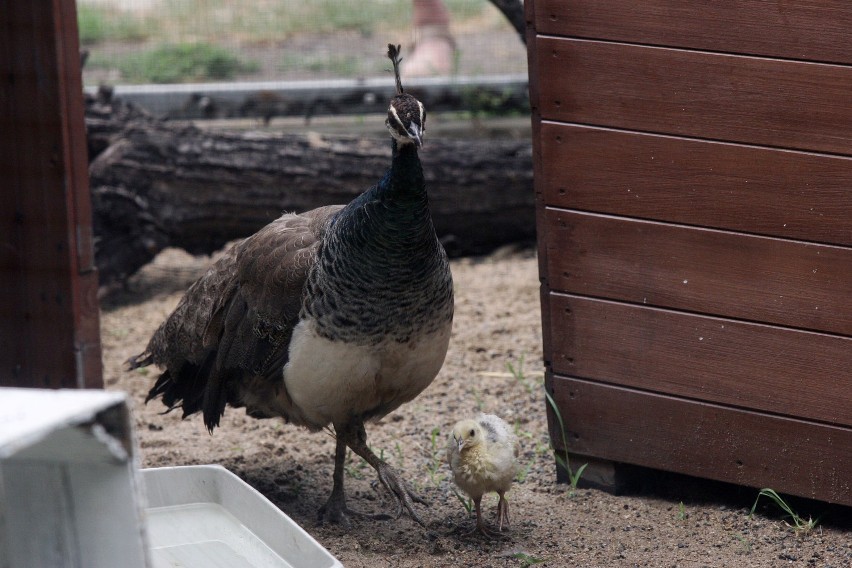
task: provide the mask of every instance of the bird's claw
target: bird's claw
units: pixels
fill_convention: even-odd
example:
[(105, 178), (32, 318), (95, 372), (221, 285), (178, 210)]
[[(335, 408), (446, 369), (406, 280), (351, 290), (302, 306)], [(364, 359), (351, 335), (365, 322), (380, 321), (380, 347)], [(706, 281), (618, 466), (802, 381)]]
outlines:
[(417, 494), (409, 487), (407, 483), (400, 479), (394, 470), (386, 465), (384, 465), (377, 470), (379, 481), (391, 495), (396, 504), (396, 511), (393, 518), (399, 518), (404, 509), (416, 522), (422, 526), (427, 526), (414, 509), (413, 505), (415, 502), (423, 505), (428, 506), (428, 502)]
[(487, 528), (484, 524), (481, 525), (477, 524), (474, 528), (466, 532), (464, 536), (470, 536), (477, 533), (482, 536), (489, 540), (493, 540), (498, 539), (503, 540), (509, 537), (501, 532), (503, 531), (496, 532)]

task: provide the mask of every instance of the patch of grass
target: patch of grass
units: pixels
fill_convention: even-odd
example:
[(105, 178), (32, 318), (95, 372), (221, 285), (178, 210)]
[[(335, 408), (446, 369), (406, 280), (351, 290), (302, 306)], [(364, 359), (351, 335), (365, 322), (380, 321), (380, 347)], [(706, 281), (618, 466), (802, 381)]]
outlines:
[[(83, 42), (94, 43), (109, 40), (136, 40), (148, 38), (162, 42), (183, 38), (214, 43), (226, 35), (229, 39), (246, 44), (267, 44), (277, 42), (289, 36), (306, 33), (331, 33), (339, 31), (354, 31), (366, 36), (385, 35), (387, 30), (410, 30), (412, 23), (412, 3), (395, 0), (363, 0), (359, 2), (342, 2), (338, 0), (312, 0), (308, 2), (283, 2), (271, 0), (256, 0), (248, 4), (237, 0), (167, 0), (141, 17), (119, 10), (80, 4), (77, 10)], [(487, 0), (444, 0), (455, 26), (469, 21), (475, 26), (481, 15), (495, 10)]]
[(488, 0), (445, 0), (445, 5), (450, 13), (452, 21), (457, 21), (475, 18), (481, 15), (486, 8), (492, 6)]
[(518, 552), (512, 555), (515, 558), (521, 561), (521, 568), (527, 568), (531, 566), (545, 562), (546, 560), (541, 558), (535, 557), (527, 554), (523, 552)]
[(530, 471), (535, 464), (535, 458), (533, 458), (521, 468), (520, 467), (518, 471), (515, 478), (519, 483), (525, 483), (526, 480)]
[[(241, 61), (230, 55), (234, 47), (273, 46), (290, 37), (308, 34), (332, 34), (338, 32), (354, 32), (378, 39), (387, 39), (388, 30), (396, 30), (394, 37), (409, 37), (412, 24), (412, 3), (395, 0), (365, 0), (361, 2), (341, 2), (337, 0), (313, 0), (301, 3), (258, 0), (248, 3), (231, 0), (160, 0), (152, 9), (130, 10), (127, 3), (117, 3), (115, 7), (80, 3), (77, 10), (81, 43), (88, 46), (111, 42), (145, 42), (145, 47), (192, 45), (224, 46), (218, 55), (206, 63), (190, 62), (187, 54), (180, 55), (176, 60), (160, 48), (151, 52), (126, 54), (126, 49), (93, 49), (86, 66), (111, 70), (109, 82), (168, 83), (183, 81), (226, 80), (241, 72), (250, 72), (260, 67), (255, 64)], [(324, 47), (320, 41), (312, 55), (298, 57), (282, 52), (279, 67), (283, 73), (292, 68), (325, 73), (331, 76), (354, 76), (380, 74), (389, 67), (379, 44), (374, 54), (355, 55)], [(488, 0), (445, 0), (455, 27), (461, 29), (479, 29), (488, 22), (502, 22), (502, 18)]]
[(740, 548), (739, 553), (744, 554), (750, 554), (752, 550), (752, 546), (750, 541), (744, 537), (741, 533), (734, 533), (734, 536), (737, 540), (739, 544)]
[(512, 362), (507, 362), (506, 366), (509, 372), (515, 379), (515, 380), (525, 388), (529, 394), (532, 394), (536, 386), (525, 376), (523, 367), (524, 365), (525, 356), (523, 353), (518, 360), (517, 365), (513, 365)]
[(502, 116), (521, 116), (529, 113), (528, 101), (517, 101), (513, 92), (508, 89), (500, 90), (472, 87), (463, 90), (462, 95), (464, 106), (473, 118), (495, 117)]
[(123, 13), (94, 6), (82, 4), (78, 4), (77, 12), (79, 36), (81, 44), (85, 46), (91, 45), (106, 41), (124, 41), (131, 42), (142, 41), (149, 38), (148, 27), (145, 22)]
[(478, 412), (482, 412), (484, 408), (484, 400), (479, 389), (473, 388), (473, 394), (475, 402), (475, 407)]
[[(249, 5), (233, 0), (170, 0), (161, 8), (164, 30), (176, 37), (188, 34), (198, 38), (215, 39), (225, 30), (239, 41), (258, 44), (279, 41), (285, 37), (302, 33), (330, 33), (338, 31), (355, 31), (365, 36), (371, 36), (389, 29), (408, 29), (411, 25), (412, 14), (410, 3), (393, 0), (364, 0), (357, 2), (342, 2), (338, 0), (312, 0), (308, 2), (280, 2), (260, 0)], [(489, 5), (488, 0), (448, 0), (446, 4), (455, 22), (472, 19), (479, 16)]]
[(506, 361), (506, 368), (512, 376), (531, 396), (537, 393), (542, 379), (545, 377), (540, 373), (536, 373), (529, 377), (524, 370), (524, 365), (525, 355), (522, 353), (518, 360), (517, 364), (514, 364), (510, 361)]
[(396, 459), (397, 465), (400, 469), (404, 467), (404, 453), (401, 444), (397, 441), (395, 444)]
[(466, 497), (461, 494), (453, 487), (452, 490), (453, 493), (460, 502), (465, 509), (468, 515), (472, 513), (474, 509), (474, 505), (472, 499)]
[[(528, 477), (529, 473), (534, 466), (539, 456), (543, 454), (540, 453), (540, 443), (536, 443), (534, 447), (532, 458), (518, 470), (515, 479), (520, 483), (524, 483)], [(523, 430), (519, 422), (515, 421), (513, 428), (515, 434), (520, 441), (522, 439), (531, 443), (534, 441), (534, 434), (529, 431)], [(548, 447), (545, 443), (543, 451), (548, 452)]]
[(432, 483), (437, 487), (444, 480), (445, 476), (440, 472), (443, 461), (443, 447), (439, 444), (440, 436), (440, 429), (437, 426), (430, 431), (430, 460), (427, 465), (427, 469)]
[(301, 33), (329, 33), (337, 31), (357, 31), (364, 35), (371, 35), (374, 30), (405, 25), (410, 18), (410, 8), (402, 3), (383, 0), (373, 0), (358, 2), (341, 2), (337, 0), (312, 0), (308, 2), (272, 2), (262, 0), (249, 5), (231, 0), (170, 0), (163, 6), (163, 24), (172, 37), (189, 36), (211, 40), (221, 35), (223, 30), (240, 42), (260, 44), (278, 41), (283, 38)]
[(132, 82), (155, 83), (173, 83), (183, 81), (224, 80), (232, 78), (236, 73), (257, 71), (256, 63), (242, 61), (223, 48), (203, 43), (163, 45), (151, 50), (129, 55), (117, 61), (118, 67), (127, 80)]
[(765, 488), (760, 490), (753, 505), (749, 514), (749, 519), (753, 516), (758, 504), (760, 497), (767, 497), (772, 501), (785, 513), (784, 517), (789, 518), (791, 522), (784, 522), (798, 534), (806, 534), (812, 531), (818, 524), (820, 517), (814, 519), (809, 516), (807, 520), (800, 516), (777, 492), (770, 488)]
[(683, 521), (687, 518), (687, 514), (685, 510), (685, 506), (683, 502), (681, 501), (678, 506), (677, 518), (679, 521)]
[(350, 449), (347, 453), (347, 459), (344, 466), (345, 472), (352, 478), (360, 480), (365, 478), (364, 469), (368, 468), (369, 466), (365, 460), (359, 457), (357, 462), (353, 464), (352, 461), (354, 455)]
[(584, 464), (577, 469), (576, 472), (572, 470), (567, 454), (567, 448), (568, 448), (566, 431), (560, 411), (554, 400), (549, 392), (545, 391), (546, 399), (559, 423), (563, 446), (566, 450), (566, 454), (564, 458), (556, 451), (555, 447), (551, 446), (556, 461), (568, 474), (572, 491), (575, 490), (584, 470), (588, 464)]

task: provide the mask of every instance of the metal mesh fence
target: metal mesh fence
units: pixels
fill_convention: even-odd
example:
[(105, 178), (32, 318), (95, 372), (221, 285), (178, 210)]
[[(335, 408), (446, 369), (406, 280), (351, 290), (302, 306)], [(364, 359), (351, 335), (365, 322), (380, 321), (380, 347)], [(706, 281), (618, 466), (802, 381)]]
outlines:
[[(383, 53), (388, 42), (400, 43), (409, 54), (416, 34), (411, 0), (77, 0), (81, 45), (89, 53), (84, 69), (84, 84), (160, 84), (235, 81), (281, 81), (342, 78), (353, 79), (387, 76), (388, 65)], [(526, 73), (526, 54), (522, 43), (500, 12), (486, 0), (442, 0), (450, 15), (450, 31), (456, 47), (449, 75), (466, 76)]]

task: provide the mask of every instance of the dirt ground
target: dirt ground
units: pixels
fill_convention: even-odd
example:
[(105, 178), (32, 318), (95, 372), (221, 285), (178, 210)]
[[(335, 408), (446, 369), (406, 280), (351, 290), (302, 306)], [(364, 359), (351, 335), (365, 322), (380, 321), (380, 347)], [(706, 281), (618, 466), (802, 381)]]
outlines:
[[(429, 527), (423, 528), (405, 516), (395, 521), (356, 520), (350, 528), (317, 525), (316, 514), (331, 489), (333, 441), (327, 434), (312, 434), (274, 420), (259, 421), (247, 417), (242, 410), (229, 409), (213, 435), (208, 435), (198, 415), (183, 421), (177, 413), (162, 415), (160, 403), (143, 404), (145, 394), (155, 378), (155, 372), (126, 372), (121, 362), (143, 349), (148, 337), (178, 301), (184, 289), (210, 261), (170, 249), (131, 280), (127, 288), (104, 300), (101, 320), (107, 388), (127, 390), (132, 396), (143, 467), (216, 463), (234, 471), (304, 527), (348, 567), (530, 566), (629, 567), (755, 567), (806, 566), (839, 568), (852, 565), (852, 528), (848, 510), (819, 503), (796, 502), (799, 513), (817, 515), (829, 511), (816, 530), (797, 536), (770, 507), (752, 519), (747, 516), (757, 491), (673, 476), (655, 475), (641, 490), (621, 496), (556, 483), (554, 462), (548, 447), (540, 365), (541, 338), (536, 261), (531, 251), (499, 252), (487, 258), (458, 260), (453, 263), (457, 294), (454, 333), (446, 363), (438, 378), (421, 396), (368, 430), (369, 442), (430, 501), (430, 507), (420, 509)], [(442, 452), (451, 424), (480, 410), (496, 413), (515, 424), (522, 442), (522, 471), (509, 496), (512, 525), (499, 540), (464, 535), (474, 522), (453, 490)], [(375, 475), (358, 457), (348, 462), (346, 481), (350, 506), (365, 511), (381, 512), (388, 506), (371, 486)], [(489, 522), (495, 513), (496, 496), (484, 498), (484, 509)], [(523, 381), (507, 373), (507, 362), (517, 367), (523, 357)]]

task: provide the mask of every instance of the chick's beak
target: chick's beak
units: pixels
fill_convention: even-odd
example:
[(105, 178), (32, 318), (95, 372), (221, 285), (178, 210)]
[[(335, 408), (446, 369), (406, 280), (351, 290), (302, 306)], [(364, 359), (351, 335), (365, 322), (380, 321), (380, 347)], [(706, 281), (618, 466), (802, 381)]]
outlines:
[(454, 439), (456, 443), (459, 453), (462, 449), (464, 445), (465, 441), (463, 437), (455, 437), (454, 435)]

